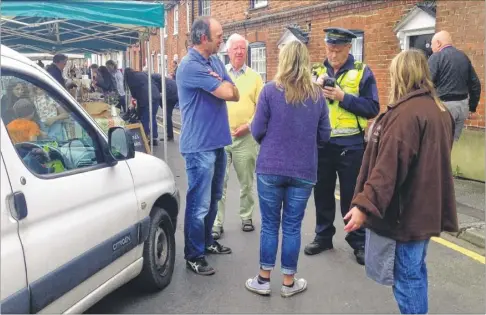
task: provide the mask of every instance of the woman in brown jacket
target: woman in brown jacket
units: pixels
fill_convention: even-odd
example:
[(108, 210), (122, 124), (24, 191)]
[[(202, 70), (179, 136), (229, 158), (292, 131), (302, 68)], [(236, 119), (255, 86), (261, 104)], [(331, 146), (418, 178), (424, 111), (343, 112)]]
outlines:
[(426, 58), (422, 52), (417, 50), (408, 50), (400, 53), (393, 60), (390, 67), (391, 85), (389, 105), (386, 112), (379, 116), (369, 131), (368, 144), (363, 160), (351, 209), (345, 217), (346, 222), (345, 231), (350, 232), (364, 225), (366, 229), (365, 261), (367, 276), (382, 284), (391, 286), (401, 313), (418, 314), (428, 312), (427, 272), (425, 260), (428, 243), (431, 237), (439, 236), (442, 231), (457, 231), (458, 227), (450, 156), (453, 142), (454, 123), (450, 114), (438, 98), (435, 92)]

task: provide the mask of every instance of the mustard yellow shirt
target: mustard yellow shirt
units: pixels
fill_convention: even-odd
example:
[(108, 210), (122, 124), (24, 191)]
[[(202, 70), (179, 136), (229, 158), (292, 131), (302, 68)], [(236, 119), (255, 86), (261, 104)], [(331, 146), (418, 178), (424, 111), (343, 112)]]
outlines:
[(260, 75), (252, 69), (246, 65), (241, 69), (242, 73), (236, 76), (230, 63), (226, 67), (229, 74), (238, 89), (240, 97), (239, 102), (227, 102), (228, 113), (230, 128), (232, 132), (242, 125), (251, 122), (255, 113), (259, 95), (263, 87), (263, 81)]

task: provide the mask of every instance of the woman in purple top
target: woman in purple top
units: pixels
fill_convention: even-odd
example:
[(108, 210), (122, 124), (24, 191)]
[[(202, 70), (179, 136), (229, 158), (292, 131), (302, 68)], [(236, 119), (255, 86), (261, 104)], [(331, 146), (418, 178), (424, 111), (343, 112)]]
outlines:
[(285, 46), (280, 53), (278, 70), (275, 80), (265, 85), (260, 95), (255, 115), (250, 129), (254, 138), (260, 145), (260, 151), (256, 162), (257, 184), (262, 221), (260, 245), (260, 270), (257, 276), (246, 281), (246, 289), (262, 295), (270, 295), (270, 273), (275, 265), (281, 216), (283, 236), (281, 260), (281, 270), (284, 276), (281, 296), (286, 297), (305, 291), (307, 284), (306, 279), (295, 279), (301, 241), (301, 225), (307, 203), (317, 178), (317, 146), (329, 140), (331, 130), (326, 102), (320, 88), (312, 82), (310, 59), (306, 46), (296, 40)]

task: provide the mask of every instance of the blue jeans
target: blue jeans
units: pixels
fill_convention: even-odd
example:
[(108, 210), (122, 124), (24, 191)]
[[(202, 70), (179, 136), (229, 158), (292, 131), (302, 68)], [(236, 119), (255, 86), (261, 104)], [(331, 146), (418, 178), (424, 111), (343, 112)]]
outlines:
[(185, 260), (192, 260), (205, 256), (205, 248), (213, 244), (212, 229), (217, 213), (217, 205), (222, 196), (226, 164), (226, 156), (224, 148), (214, 150), (195, 153), (191, 153), (183, 154), (186, 166), (186, 171), (188, 178), (188, 189), (186, 199), (186, 206), (184, 227), (185, 245)]
[(281, 260), (281, 270), (283, 274), (292, 275), (296, 273), (301, 243), (301, 226), (307, 203), (312, 191), (314, 184), (310, 181), (284, 176), (257, 174), (257, 185), (262, 222), (260, 238), (260, 268), (264, 270), (272, 270), (275, 265), (279, 236), (280, 221), (282, 216), (282, 230), (283, 234)]
[(426, 314), (428, 311), (428, 284), (426, 263), (425, 261), (429, 239), (422, 241), (398, 242), (396, 244), (394, 270), (394, 281), (393, 292), (398, 305), (399, 309), (402, 314)]

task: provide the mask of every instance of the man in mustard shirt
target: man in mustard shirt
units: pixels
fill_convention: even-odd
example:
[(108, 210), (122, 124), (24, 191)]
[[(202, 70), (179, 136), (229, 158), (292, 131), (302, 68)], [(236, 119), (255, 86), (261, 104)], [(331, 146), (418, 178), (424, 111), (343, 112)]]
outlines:
[(228, 38), (227, 47), (230, 63), (226, 66), (229, 74), (238, 89), (240, 94), (240, 98), (238, 102), (227, 102), (230, 127), (232, 135), (232, 144), (225, 147), (227, 158), (227, 162), (224, 186), (223, 196), (221, 200), (218, 204), (218, 213), (213, 228), (213, 239), (219, 239), (224, 231), (223, 227), (225, 212), (225, 204), (226, 190), (230, 167), (233, 162), (240, 186), (240, 207), (239, 212), (242, 223), (242, 230), (246, 232), (254, 231), (254, 227), (252, 221), (252, 216), (254, 208), (253, 185), (256, 159), (258, 150), (258, 145), (254, 140), (249, 130), (249, 126), (254, 115), (260, 92), (263, 87), (263, 81), (260, 75), (246, 65), (248, 45), (248, 43), (244, 37), (238, 34), (233, 34)]

